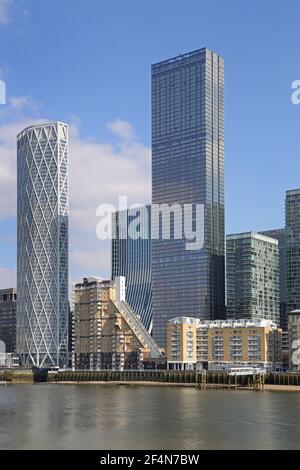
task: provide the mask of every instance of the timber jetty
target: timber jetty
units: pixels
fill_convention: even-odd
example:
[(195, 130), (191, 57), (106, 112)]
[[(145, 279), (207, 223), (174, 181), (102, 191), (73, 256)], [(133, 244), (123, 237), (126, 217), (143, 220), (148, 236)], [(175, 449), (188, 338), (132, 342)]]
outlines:
[(300, 390), (300, 373), (279, 373), (244, 375), (232, 375), (224, 371), (185, 371), (151, 370), (135, 371), (136, 370), (121, 371), (110, 371), (106, 370), (98, 371), (57, 371), (37, 370), (33, 371), (15, 370), (0, 371), (0, 381), (14, 384), (23, 383), (74, 384), (91, 384), (142, 385), (158, 385), (194, 387), (199, 390), (216, 389), (232, 389), (236, 390), (240, 389), (257, 390)]

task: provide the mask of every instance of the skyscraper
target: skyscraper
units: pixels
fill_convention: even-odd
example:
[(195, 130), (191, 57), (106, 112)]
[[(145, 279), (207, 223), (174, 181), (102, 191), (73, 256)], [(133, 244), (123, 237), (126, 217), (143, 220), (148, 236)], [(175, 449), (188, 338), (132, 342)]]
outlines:
[(286, 301), (287, 313), (291, 312), (291, 311), (300, 309), (300, 189), (287, 191), (286, 196), (286, 273)]
[[(140, 316), (142, 322), (147, 330), (150, 331), (152, 327), (152, 294), (151, 271), (151, 206), (144, 206), (140, 214), (135, 210), (125, 210), (114, 213), (112, 223), (113, 227), (112, 250), (112, 279), (121, 276), (126, 277), (126, 300), (128, 304), (135, 313)], [(138, 239), (130, 236), (129, 229), (131, 222), (135, 220), (138, 215), (140, 223)]]
[(17, 349), (23, 366), (33, 365), (39, 367), (62, 366), (67, 363), (68, 341), (68, 128), (66, 124), (57, 122), (25, 128), (17, 137), (18, 235), (17, 286), (18, 292), (17, 315)]
[(211, 50), (204, 48), (152, 65), (152, 203), (174, 205), (196, 204), (204, 205), (204, 247), (200, 250), (186, 250), (185, 239), (152, 240), (153, 325), (153, 335), (161, 345), (166, 346), (166, 330), (168, 320), (183, 314), (204, 319), (212, 319), (223, 318), (225, 313), (224, 236), (224, 60)]
[(16, 350), (16, 302), (17, 296), (15, 287), (8, 289), (4, 289), (0, 290), (0, 341), (3, 341), (5, 344), (7, 353), (14, 353)]
[(273, 238), (268, 237), (252, 232), (230, 235), (227, 236), (226, 252), (227, 276), (227, 317), (230, 319), (269, 320), (279, 325), (280, 321), (279, 310), (279, 258), (278, 241)]
[(288, 328), (288, 318), (286, 310), (286, 231), (283, 227), (279, 229), (276, 229), (263, 231), (259, 233), (268, 237), (274, 238), (278, 241), (279, 255), (279, 269), (280, 291), (280, 325), (282, 329), (286, 332)]

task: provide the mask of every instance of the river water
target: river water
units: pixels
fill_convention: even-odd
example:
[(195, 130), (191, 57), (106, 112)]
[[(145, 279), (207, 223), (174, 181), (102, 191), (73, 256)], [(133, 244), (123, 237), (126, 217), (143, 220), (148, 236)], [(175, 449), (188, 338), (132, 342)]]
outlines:
[(300, 449), (300, 393), (236, 391), (201, 391), (190, 388), (117, 386), (111, 385), (67, 385), (38, 384), (34, 385), (16, 385), (0, 386), (0, 449), (103, 449), (107, 450), (120, 449), (169, 449), (174, 450), (199, 449)]

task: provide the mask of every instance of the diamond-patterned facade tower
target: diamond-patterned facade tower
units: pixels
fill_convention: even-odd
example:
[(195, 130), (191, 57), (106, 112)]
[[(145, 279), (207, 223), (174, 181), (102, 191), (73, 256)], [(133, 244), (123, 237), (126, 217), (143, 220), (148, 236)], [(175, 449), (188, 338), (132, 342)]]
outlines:
[(17, 310), (17, 348), (23, 367), (32, 366), (41, 367), (62, 366), (67, 364), (68, 342), (68, 125), (58, 122), (34, 126), (25, 129), (18, 135), (17, 142), (18, 212), (18, 271), (17, 288), (18, 295)]

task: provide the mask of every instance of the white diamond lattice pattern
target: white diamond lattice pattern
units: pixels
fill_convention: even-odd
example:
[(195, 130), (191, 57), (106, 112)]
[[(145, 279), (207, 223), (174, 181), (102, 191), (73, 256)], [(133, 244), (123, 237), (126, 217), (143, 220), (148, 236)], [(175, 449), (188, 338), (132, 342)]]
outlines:
[(68, 345), (68, 126), (60, 122), (27, 128), (18, 137), (18, 265), (17, 291), (18, 295), (17, 310), (17, 348), (23, 367), (32, 366), (41, 367), (62, 366), (67, 363)]

